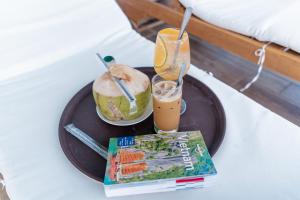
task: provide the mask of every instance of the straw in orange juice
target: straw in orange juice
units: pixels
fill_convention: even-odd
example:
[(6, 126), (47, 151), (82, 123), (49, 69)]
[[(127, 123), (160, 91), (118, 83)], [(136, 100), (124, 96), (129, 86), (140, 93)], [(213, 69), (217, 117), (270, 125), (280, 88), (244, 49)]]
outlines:
[(175, 61), (175, 66), (174, 61), (175, 51), (177, 43), (177, 39), (179, 32), (179, 30), (171, 28), (161, 29), (157, 35), (155, 51), (154, 62), (154, 68), (157, 73), (162, 77), (167, 80), (176, 80), (179, 74), (181, 65), (186, 63), (186, 69), (185, 74), (188, 70), (190, 65), (190, 52), (188, 34), (185, 32), (180, 42), (178, 55)]

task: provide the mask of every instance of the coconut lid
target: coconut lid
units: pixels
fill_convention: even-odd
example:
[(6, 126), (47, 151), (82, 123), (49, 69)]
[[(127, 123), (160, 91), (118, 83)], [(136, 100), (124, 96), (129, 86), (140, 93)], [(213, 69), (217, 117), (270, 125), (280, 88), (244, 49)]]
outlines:
[[(137, 70), (126, 65), (116, 64), (114, 64), (110, 66), (110, 73), (114, 76), (119, 78), (123, 80), (132, 94), (135, 95), (145, 91), (149, 86), (150, 82), (149, 78), (143, 73)], [(122, 92), (113, 80), (108, 72), (106, 72), (96, 79), (93, 85), (93, 90), (102, 95), (107, 96), (112, 96), (112, 97), (124, 95), (123, 94)]]

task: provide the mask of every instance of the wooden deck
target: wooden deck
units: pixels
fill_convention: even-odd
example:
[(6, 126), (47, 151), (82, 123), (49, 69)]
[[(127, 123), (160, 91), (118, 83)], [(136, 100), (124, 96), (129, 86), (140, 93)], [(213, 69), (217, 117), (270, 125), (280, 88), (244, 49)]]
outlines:
[[(216, 78), (238, 90), (246, 84), (250, 80), (251, 80), (256, 73), (257, 67), (256, 65), (240, 57), (234, 55), (212, 45), (196, 37), (190, 36), (191, 50), (191, 62), (199, 68), (213, 73)], [(265, 68), (260, 77), (244, 94), (276, 113), (297, 125), (300, 126), (300, 83), (274, 73)], [(155, 42), (157, 32), (163, 28), (168, 27), (168, 25), (154, 21), (139, 28), (141, 35)], [(153, 27), (153, 25), (158, 24), (158, 26)]]

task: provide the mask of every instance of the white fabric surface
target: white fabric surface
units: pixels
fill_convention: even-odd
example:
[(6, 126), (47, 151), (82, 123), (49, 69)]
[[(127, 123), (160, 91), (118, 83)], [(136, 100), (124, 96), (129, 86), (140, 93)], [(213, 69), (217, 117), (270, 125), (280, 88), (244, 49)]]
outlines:
[(300, 16), (300, 0), (263, 0), (265, 1), (257, 0), (180, 0), (181, 3), (185, 6), (191, 6), (193, 9), (193, 13), (200, 18), (208, 22), (223, 28), (227, 29), (249, 36), (253, 37), (261, 41), (270, 41), (279, 45), (290, 48), (300, 53), (300, 28), (299, 24)]
[(109, 39), (110, 40), (119, 37), (130, 30), (130, 25), (126, 17), (112, 0), (74, 0), (70, 1), (50, 0), (28, 0), (24, 1), (20, 0), (10, 0), (0, 4), (0, 58), (1, 62), (0, 67), (0, 80), (6, 79), (53, 63), (73, 54), (93, 46), (103, 40)]
[[(77, 170), (65, 157), (60, 147), (58, 137), (58, 125), (61, 114), (65, 106), (70, 99), (79, 89), (99, 75), (102, 70), (95, 55), (96, 50), (106, 54), (114, 55), (118, 62), (135, 66), (148, 66), (152, 64), (154, 44), (144, 39), (131, 29), (125, 17), (113, 1), (107, 1), (106, 5), (94, 4), (100, 9), (98, 24), (107, 23), (101, 16), (109, 16), (104, 13), (110, 13), (116, 24), (111, 33), (105, 31), (106, 37), (102, 36), (102, 30), (94, 26), (93, 41), (89, 40), (92, 36), (87, 33), (87, 38), (80, 36), (82, 40), (79, 48), (74, 51), (70, 50), (73, 43), (63, 43), (51, 44), (62, 51), (63, 55), (56, 59), (54, 50), (50, 52), (43, 51), (43, 55), (49, 59), (44, 60), (28, 50), (27, 54), (33, 61), (37, 58), (39, 65), (27, 68), (27, 61), (17, 67), (27, 69), (17, 74), (8, 74), (0, 82), (0, 170), (4, 176), (8, 193), (12, 200), (52, 200), (61, 199), (84, 200), (105, 199), (103, 188), (101, 184), (87, 177)], [(209, 199), (300, 199), (299, 183), (300, 177), (300, 128), (275, 114), (202, 71), (192, 66), (189, 73), (207, 84), (219, 97), (224, 107), (227, 119), (227, 129), (223, 143), (213, 159), (219, 174), (217, 184), (213, 187), (201, 190), (182, 191), (152, 194), (113, 199), (163, 199), (194, 199), (198, 198)], [(96, 12), (84, 13), (91, 16)], [(1, 68), (1, 73), (7, 69)], [(107, 5), (110, 9), (106, 12)], [(85, 26), (87, 22), (80, 25)]]

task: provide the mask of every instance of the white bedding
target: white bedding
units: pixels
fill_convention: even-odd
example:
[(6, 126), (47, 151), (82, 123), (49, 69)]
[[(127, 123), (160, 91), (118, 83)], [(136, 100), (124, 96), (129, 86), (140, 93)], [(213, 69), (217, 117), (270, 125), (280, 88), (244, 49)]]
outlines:
[[(26, 56), (24, 62), (17, 60), (18, 66), (13, 70), (22, 69), (20, 73), (11, 71), (0, 81), (0, 171), (4, 176), (8, 193), (12, 200), (58, 200), (62, 199), (83, 200), (105, 199), (102, 184), (91, 179), (84, 175), (69, 162), (60, 148), (57, 131), (60, 116), (65, 106), (70, 99), (79, 89), (99, 75), (102, 70), (95, 55), (96, 50), (106, 54), (114, 55), (118, 62), (135, 66), (148, 66), (152, 64), (154, 44), (141, 36), (131, 29), (127, 20), (114, 1), (109, 0), (105, 1), (85, 1), (87, 6), (92, 6), (81, 14), (92, 21), (90, 27), (88, 20), (72, 24), (73, 20), (69, 21), (68, 26), (59, 26), (61, 28), (69, 27), (69, 31), (75, 29), (80, 32), (65, 31), (68, 36), (57, 30), (57, 43), (53, 44), (54, 40), (52, 34), (39, 37), (37, 41), (49, 40), (48, 45), (56, 47), (49, 52), (41, 48), (41, 54), (50, 59), (42, 59), (30, 49), (35, 49), (35, 39), (28, 43), (28, 47), (24, 53), (36, 64), (29, 67)], [(224, 107), (226, 115), (226, 133), (223, 143), (213, 159), (218, 170), (219, 178), (215, 186), (207, 189), (171, 192), (115, 199), (145, 200), (190, 199), (295, 199), (300, 198), (299, 184), (300, 176), (300, 128), (268, 110), (240, 93), (200, 70), (192, 66), (189, 73), (202, 81), (210, 87), (220, 99)], [(55, 49), (60, 49), (64, 52), (58, 59), (55, 55)], [(5, 53), (9, 55), (20, 50), (16, 47)], [(106, 30), (103, 26), (111, 23), (114, 28)], [(8, 65), (0, 69), (1, 73), (7, 70)], [(52, 33), (55, 23), (47, 29)], [(26, 32), (28, 36), (35, 36), (34, 32)], [(64, 38), (73, 42), (62, 43)], [(72, 47), (73, 43), (79, 44), (76, 49)], [(7, 63), (14, 62), (7, 59)], [(77, 19), (76, 15), (72, 16)]]
[(28, 72), (47, 65), (54, 63), (71, 55), (87, 49), (104, 40), (112, 40), (125, 34), (132, 29), (126, 17), (120, 10), (118, 6), (108, 3), (112, 0), (74, 0), (70, 1), (50, 0), (28, 0), (24, 1), (20, 0), (12, 0), (0, 3), (0, 80), (4, 80), (17, 75)]
[(278, 44), (284, 47), (287, 47), (300, 53), (300, 7), (300, 0), (267, 0), (263, 1), (259, 0), (179, 0), (185, 6), (191, 6), (193, 9), (193, 14), (206, 21), (217, 26), (243, 34), (249, 36), (253, 37), (261, 41), (270, 41)]

